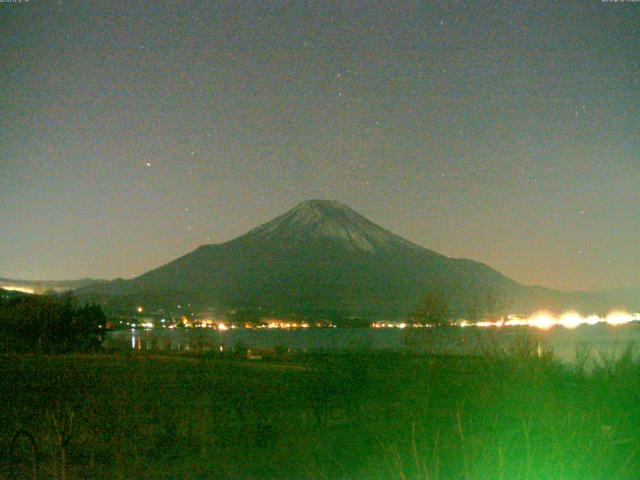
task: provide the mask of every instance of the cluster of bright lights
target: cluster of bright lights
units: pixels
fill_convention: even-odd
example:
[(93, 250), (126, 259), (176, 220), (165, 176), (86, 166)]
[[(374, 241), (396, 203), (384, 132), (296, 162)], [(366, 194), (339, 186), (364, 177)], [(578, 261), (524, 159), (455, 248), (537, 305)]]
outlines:
[(272, 329), (276, 328), (283, 329), (309, 328), (309, 324), (305, 322), (296, 322), (282, 321), (277, 320), (273, 321), (269, 321), (267, 324), (267, 328)]
[[(386, 322), (382, 321), (384, 322), (375, 322), (371, 324), (372, 329), (373, 328), (398, 328), (403, 329), (407, 327), (407, 324), (404, 322), (396, 323), (398, 322)], [(418, 326), (416, 325), (411, 325), (414, 326)]]
[(212, 329), (216, 329), (220, 331), (224, 331), (237, 328), (236, 325), (228, 325), (221, 321), (217, 320), (186, 320), (186, 317), (183, 317), (182, 323), (184, 327), (189, 328), (202, 328), (206, 329), (208, 328)]
[(457, 324), (462, 327), (470, 326), (487, 327), (527, 326), (539, 329), (547, 330), (555, 326), (561, 326), (568, 329), (573, 329), (581, 325), (593, 325), (603, 323), (615, 326), (627, 324), (636, 321), (640, 321), (640, 313), (633, 314), (622, 311), (613, 311), (605, 316), (592, 315), (584, 316), (574, 311), (568, 311), (558, 316), (550, 312), (542, 311), (534, 314), (528, 317), (524, 317), (513, 315), (508, 316), (506, 320), (471, 322), (463, 320)]
[(331, 327), (335, 328), (335, 325), (321, 321), (311, 324), (305, 321), (292, 321), (273, 319), (269, 320), (257, 325), (250, 323), (246, 323), (239, 327), (232, 323), (226, 323), (221, 320), (208, 318), (202, 319), (191, 319), (186, 316), (182, 316), (176, 323), (168, 324), (166, 319), (160, 319), (160, 325), (155, 325), (152, 321), (148, 320), (138, 323), (126, 322), (126, 325), (134, 329), (137, 327), (148, 329), (157, 327), (174, 329), (177, 325), (186, 328), (194, 328), (213, 329), (221, 331), (225, 331), (238, 328), (253, 329), (307, 329), (311, 327)]

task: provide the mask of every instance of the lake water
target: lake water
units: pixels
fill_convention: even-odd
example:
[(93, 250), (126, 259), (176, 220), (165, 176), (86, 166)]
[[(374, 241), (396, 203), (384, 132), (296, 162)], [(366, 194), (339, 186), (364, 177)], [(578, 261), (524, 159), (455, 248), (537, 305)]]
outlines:
[(280, 329), (230, 329), (225, 331), (198, 328), (160, 329), (137, 329), (108, 332), (103, 344), (107, 348), (119, 350), (178, 351), (236, 351), (242, 349), (271, 349), (277, 347), (304, 352), (331, 351), (354, 351), (386, 349), (397, 350), (407, 348), (441, 354), (475, 354), (500, 350), (532, 349), (540, 354), (550, 349), (556, 358), (569, 362), (574, 361), (577, 349), (590, 349), (592, 357), (619, 355), (631, 342), (640, 346), (640, 323), (636, 322), (623, 325), (615, 326), (604, 324), (580, 326), (574, 329), (559, 327), (543, 330), (527, 327), (478, 328), (474, 327), (430, 328), (349, 328), (303, 329), (290, 330)]

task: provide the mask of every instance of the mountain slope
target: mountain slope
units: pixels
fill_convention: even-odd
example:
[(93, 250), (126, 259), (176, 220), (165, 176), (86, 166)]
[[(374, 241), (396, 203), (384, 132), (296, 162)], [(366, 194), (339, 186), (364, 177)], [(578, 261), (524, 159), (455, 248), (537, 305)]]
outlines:
[(126, 296), (130, 299), (145, 298), (163, 298), (216, 307), (257, 309), (280, 314), (294, 314), (387, 315), (402, 316), (411, 310), (421, 295), (429, 289), (437, 288), (446, 292), (455, 311), (465, 311), (471, 298), (487, 291), (516, 291), (519, 285), (487, 266), (468, 260), (452, 259), (416, 245), (378, 226), (344, 205), (334, 201), (313, 200), (302, 203), (290, 211), (232, 241), (217, 245), (205, 245), (180, 258), (131, 280), (120, 280), (83, 289), (80, 293), (104, 296)]

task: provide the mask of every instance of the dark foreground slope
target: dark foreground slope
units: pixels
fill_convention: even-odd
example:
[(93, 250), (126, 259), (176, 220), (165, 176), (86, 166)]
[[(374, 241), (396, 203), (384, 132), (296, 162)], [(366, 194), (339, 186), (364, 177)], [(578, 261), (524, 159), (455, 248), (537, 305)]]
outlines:
[[(508, 357), (445, 357), (381, 353), (302, 357), (276, 363), (241, 361), (212, 356), (194, 357), (138, 355), (124, 356), (16, 356), (4, 358), (0, 386), (0, 442), (8, 450), (0, 462), (0, 478), (134, 479), (139, 478), (274, 479), (368, 479), (376, 480), (427, 479), (507, 479), (627, 480), (639, 478), (640, 411), (636, 401), (640, 376), (640, 364), (627, 358), (595, 368), (590, 374), (579, 368), (569, 368), (537, 356), (535, 350)], [(36, 445), (32, 451), (27, 433)]]

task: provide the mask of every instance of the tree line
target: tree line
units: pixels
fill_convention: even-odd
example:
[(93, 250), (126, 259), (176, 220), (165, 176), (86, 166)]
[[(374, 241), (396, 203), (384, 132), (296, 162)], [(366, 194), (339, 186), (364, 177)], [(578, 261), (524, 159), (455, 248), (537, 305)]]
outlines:
[(9, 352), (27, 352), (60, 353), (76, 351), (86, 351), (98, 348), (101, 343), (106, 321), (105, 316), (100, 306), (93, 304), (80, 306), (71, 294), (63, 295), (23, 295), (15, 297), (0, 297), (0, 351)]
[[(506, 318), (510, 312), (514, 300), (510, 292), (491, 289), (482, 292), (470, 293), (466, 299), (466, 308), (461, 312), (462, 317), (472, 321), (477, 321), (483, 319), (500, 320)], [(454, 316), (454, 312), (451, 307), (449, 299), (444, 290), (432, 289), (422, 294), (419, 298), (413, 310), (408, 316), (408, 322), (434, 326), (448, 325)]]

